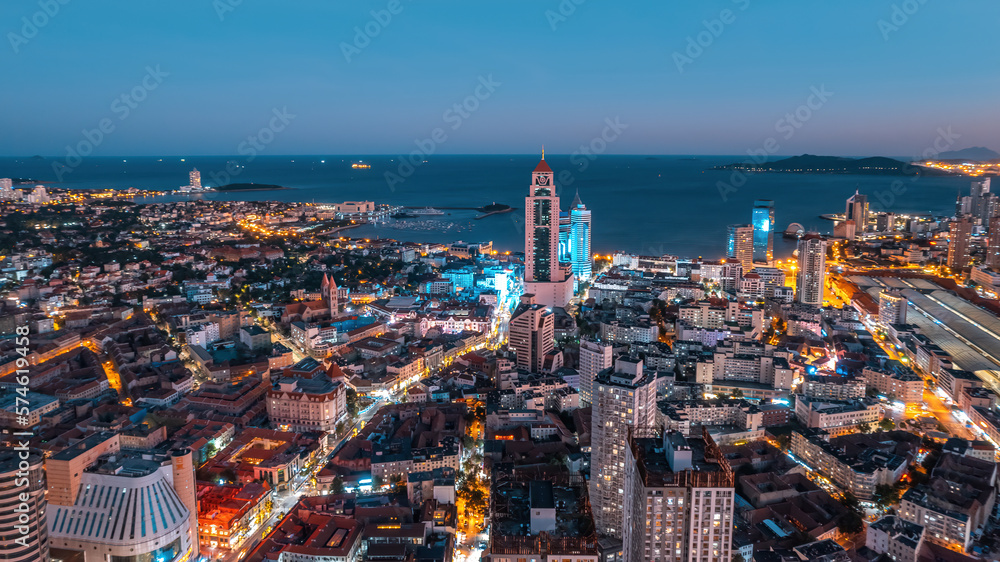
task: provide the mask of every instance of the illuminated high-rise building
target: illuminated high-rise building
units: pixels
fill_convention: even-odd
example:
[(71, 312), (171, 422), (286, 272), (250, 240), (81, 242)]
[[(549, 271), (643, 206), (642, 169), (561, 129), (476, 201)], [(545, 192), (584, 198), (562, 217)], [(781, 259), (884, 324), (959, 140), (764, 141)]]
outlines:
[(656, 420), (656, 373), (645, 373), (642, 360), (617, 359), (615, 367), (601, 372), (593, 382), (592, 436), (590, 498), (597, 532), (601, 535), (621, 539), (623, 535), (624, 513), (625, 462), (629, 429), (635, 427), (652, 427)]
[(541, 160), (532, 173), (532, 179), (528, 195), (525, 200), (525, 288), (527, 293), (534, 294), (540, 304), (551, 307), (564, 307), (572, 297), (574, 283), (570, 263), (559, 263), (560, 205), (554, 182), (554, 173), (545, 160), (543, 152)]
[(195, 167), (189, 174), (189, 184), (191, 187), (200, 189), (202, 187), (201, 180), (201, 176), (199, 171)]
[(25, 457), (21, 458), (21, 452), (9, 448), (0, 455), (0, 524), (3, 530), (0, 542), (0, 560), (19, 562), (31, 562), (49, 560), (49, 540), (46, 510), (46, 486), (44, 469), (41, 455), (33, 452), (24, 451)]
[(759, 263), (770, 263), (773, 259), (774, 204), (773, 200), (756, 200), (752, 212), (753, 240), (753, 261)]
[(989, 227), (988, 244), (985, 262), (987, 267), (995, 271), (1000, 271), (1000, 216), (995, 216), (989, 219)]
[(879, 323), (884, 326), (895, 324), (906, 324), (907, 300), (899, 290), (883, 290), (879, 296)]
[(570, 221), (570, 260), (573, 274), (577, 283), (582, 283), (590, 281), (593, 271), (591, 249), (591, 212), (582, 202), (577, 191), (569, 209)]
[(684, 437), (679, 431), (661, 434), (658, 428), (633, 428), (624, 449), (625, 455), (623, 562), (698, 562), (731, 560), (734, 528), (734, 510), (736, 502), (734, 485), (735, 477), (721, 451), (706, 431), (701, 439)]
[(570, 263), (572, 258), (571, 221), (569, 212), (559, 212), (559, 263)]
[(989, 218), (990, 185), (991, 181), (989, 177), (972, 180), (970, 191), (970, 212), (974, 218), (982, 219), (983, 223), (987, 223)]
[(746, 224), (737, 224), (727, 226), (727, 251), (726, 255), (728, 259), (732, 259), (740, 262), (745, 271), (750, 271), (753, 267), (754, 243), (754, 229), (752, 225)]
[(866, 232), (868, 229), (869, 204), (866, 195), (861, 194), (856, 190), (855, 194), (848, 198), (846, 203), (845, 220), (853, 220), (855, 225), (855, 231), (859, 234)]
[(950, 228), (948, 249), (946, 262), (948, 267), (954, 270), (959, 270), (970, 265), (970, 241), (972, 229), (972, 221), (969, 216), (964, 215), (955, 220), (950, 223)]
[(613, 365), (613, 347), (611, 343), (607, 342), (594, 341), (589, 339), (581, 339), (579, 347), (579, 387), (581, 407), (593, 405), (593, 384), (598, 374)]
[(814, 306), (822, 306), (823, 302), (825, 279), (826, 241), (818, 233), (807, 233), (798, 241), (798, 273), (796, 285), (796, 298), (797, 302)]
[(515, 352), (517, 366), (533, 372), (541, 372), (547, 355), (555, 349), (554, 316), (551, 309), (542, 304), (537, 303), (535, 295), (529, 294), (523, 294), (519, 305), (513, 313), (509, 322), (509, 332), (508, 345), (509, 349)]

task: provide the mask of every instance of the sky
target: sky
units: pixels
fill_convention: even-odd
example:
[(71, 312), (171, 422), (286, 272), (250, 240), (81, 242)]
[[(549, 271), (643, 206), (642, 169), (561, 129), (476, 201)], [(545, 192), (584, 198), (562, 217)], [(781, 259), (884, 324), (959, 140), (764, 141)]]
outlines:
[(0, 156), (64, 156), (75, 147), (97, 156), (231, 155), (252, 146), (260, 154), (405, 154), (417, 149), (427, 154), (535, 154), (543, 144), (550, 153), (665, 154), (802, 154), (917, 156), (935, 146), (986, 146), (1000, 151), (1000, 53), (995, 36), (1000, 4), (994, 0), (842, 0), (834, 3), (793, 0), (499, 0), (295, 0), (173, 0), (166, 2), (55, 0), (4, 0), (0, 5), (0, 67), (5, 71), (0, 93)]

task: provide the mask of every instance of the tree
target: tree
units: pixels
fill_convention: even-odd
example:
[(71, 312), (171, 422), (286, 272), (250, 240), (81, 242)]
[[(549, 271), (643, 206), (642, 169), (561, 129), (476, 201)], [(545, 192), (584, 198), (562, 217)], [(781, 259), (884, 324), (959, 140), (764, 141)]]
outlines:
[(348, 388), (346, 391), (346, 399), (347, 409), (349, 414), (352, 418), (357, 416), (358, 412), (358, 399), (356, 391), (354, 389)]
[(372, 485), (373, 489), (379, 489), (383, 487), (384, 483), (384, 481), (382, 477), (378, 476), (373, 476), (372, 481)]
[(331, 484), (330, 493), (336, 495), (344, 493), (345, 487), (343, 479), (339, 475), (334, 478)]
[(857, 428), (860, 433), (869, 433), (871, 432), (873, 428), (871, 423), (862, 423), (858, 424)]
[(883, 418), (879, 423), (879, 427), (884, 431), (892, 431), (895, 427), (895, 422), (888, 418)]
[(874, 503), (882, 509), (884, 510), (893, 505), (899, 503), (900, 489), (895, 486), (881, 484), (876, 486), (872, 498)]
[(849, 510), (859, 514), (861, 513), (861, 509), (860, 502), (854, 494), (849, 491), (845, 491), (840, 500), (843, 505)]

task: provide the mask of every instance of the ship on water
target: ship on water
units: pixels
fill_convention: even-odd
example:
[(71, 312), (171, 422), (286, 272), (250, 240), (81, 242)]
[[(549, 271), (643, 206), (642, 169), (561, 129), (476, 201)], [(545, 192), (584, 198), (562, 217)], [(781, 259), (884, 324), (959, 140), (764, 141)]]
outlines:
[(407, 211), (409, 214), (416, 215), (445, 215), (444, 211), (439, 210), (431, 207), (426, 207), (424, 208), (414, 209)]

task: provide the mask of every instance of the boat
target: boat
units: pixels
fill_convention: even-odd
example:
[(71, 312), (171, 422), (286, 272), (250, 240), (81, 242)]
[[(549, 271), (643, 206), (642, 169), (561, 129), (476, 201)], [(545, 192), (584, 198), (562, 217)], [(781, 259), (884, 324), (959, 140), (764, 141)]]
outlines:
[(371, 165), (366, 163), (358, 162), (354, 163), (353, 162), (351, 168), (356, 169), (370, 169)]
[(416, 215), (442, 215), (446, 214), (442, 211), (434, 208), (428, 207), (424, 207), (426, 208), (414, 209), (407, 211), (411, 214)]

